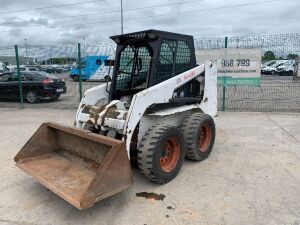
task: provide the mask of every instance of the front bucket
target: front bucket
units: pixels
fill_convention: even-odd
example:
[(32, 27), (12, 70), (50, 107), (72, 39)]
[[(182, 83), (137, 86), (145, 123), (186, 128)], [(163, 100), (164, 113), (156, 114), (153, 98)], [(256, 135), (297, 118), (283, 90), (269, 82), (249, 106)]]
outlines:
[(83, 130), (75, 128), (67, 127), (52, 123), (43, 123), (40, 127), (15, 157), (15, 161), (17, 166), (29, 174), (49, 189), (79, 209), (84, 209), (93, 206), (95, 202), (120, 192), (128, 188), (132, 183), (132, 177), (131, 168), (127, 153), (123, 142), (105, 136), (99, 135)]

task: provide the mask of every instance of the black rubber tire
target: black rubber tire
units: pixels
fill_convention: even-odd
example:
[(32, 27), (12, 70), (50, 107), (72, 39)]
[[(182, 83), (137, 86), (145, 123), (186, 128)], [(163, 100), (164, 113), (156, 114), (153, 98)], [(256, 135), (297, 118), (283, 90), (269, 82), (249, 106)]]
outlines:
[(76, 82), (80, 81), (79, 80), (79, 76), (77, 75), (76, 75), (73, 77), (73, 81)]
[[(214, 145), (216, 132), (215, 128), (215, 124), (213, 118), (210, 116), (206, 114), (202, 113), (198, 112), (200, 113), (194, 113), (188, 116), (184, 121), (181, 128), (183, 135), (185, 139), (186, 147), (186, 158), (196, 161), (201, 161), (207, 158), (211, 152)], [(208, 146), (204, 152), (200, 151), (199, 140), (200, 135), (200, 131), (204, 124), (207, 124), (211, 130), (210, 129), (211, 135), (210, 142)]]
[(107, 74), (104, 78), (104, 81), (111, 82), (112, 80), (110, 76), (108, 75)]
[(24, 97), (26, 101), (27, 102), (33, 104), (34, 104), (39, 102), (39, 98), (37, 92), (33, 90), (28, 90), (30, 91), (25, 92), (25, 96)]
[[(169, 182), (175, 178), (178, 174), (182, 166), (185, 155), (185, 145), (183, 136), (179, 128), (169, 126), (155, 125), (151, 128), (150, 128), (143, 138), (138, 152), (138, 157), (137, 159), (139, 168), (145, 177), (149, 180), (155, 183), (162, 184)], [(170, 138), (175, 138), (180, 147), (179, 152), (179, 157), (175, 166), (170, 172), (166, 172), (161, 168), (160, 164), (160, 160), (162, 156), (163, 148), (164, 143)]]

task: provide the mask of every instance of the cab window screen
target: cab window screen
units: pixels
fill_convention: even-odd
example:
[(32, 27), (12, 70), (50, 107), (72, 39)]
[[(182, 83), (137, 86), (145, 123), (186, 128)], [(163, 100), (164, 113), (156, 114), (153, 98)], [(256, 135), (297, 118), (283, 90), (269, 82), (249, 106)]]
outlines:
[(155, 82), (156, 84), (166, 80), (172, 77), (173, 71), (173, 66), (175, 58), (175, 54), (177, 42), (176, 41), (168, 40), (163, 40), (163, 41), (161, 45), (159, 59), (157, 69), (157, 74)]
[(186, 71), (190, 69), (191, 67), (191, 53), (190, 49), (188, 45), (185, 41), (178, 41), (178, 43), (176, 55), (176, 60), (175, 71), (176, 75), (177, 75)]
[(142, 46), (137, 47), (128, 45), (120, 54), (120, 58), (118, 64), (117, 75), (116, 79), (115, 90), (132, 90), (145, 89), (147, 85), (147, 76), (150, 69), (151, 56), (150, 51), (148, 47)]

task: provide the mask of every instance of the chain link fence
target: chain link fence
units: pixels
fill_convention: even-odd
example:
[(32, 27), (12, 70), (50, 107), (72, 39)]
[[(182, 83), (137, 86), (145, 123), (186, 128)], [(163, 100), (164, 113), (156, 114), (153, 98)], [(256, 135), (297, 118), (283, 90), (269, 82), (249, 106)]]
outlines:
[[(0, 107), (48, 108), (67, 109), (73, 109), (77, 108), (81, 97), (85, 90), (103, 83), (103, 80), (97, 79), (92, 80), (86, 79), (75, 79), (70, 75), (74, 69), (81, 73), (84, 67), (93, 68), (82, 59), (87, 57), (98, 56), (106, 56), (103, 58), (94, 60), (95, 66), (100, 63), (109, 67), (109, 71), (105, 70), (105, 73), (112, 73), (111, 67), (113, 63), (115, 44), (109, 41), (101, 43), (86, 43), (80, 46), (76, 43), (60, 45), (17, 45), (18, 57), (16, 57), (16, 51), (15, 46), (0, 46), (0, 92)], [(298, 62), (295, 66), (295, 71), (294, 76), (281, 76), (277, 74), (268, 75), (262, 74), (260, 86), (228, 86), (224, 95), (222, 86), (218, 87), (219, 110), (232, 111), (279, 112), (300, 112), (300, 74), (298, 71), (299, 67)], [(288, 59), (296, 59), (300, 54), (300, 34), (284, 34), (282, 35), (269, 35), (238, 37), (228, 37), (227, 47), (225, 43), (225, 38), (195, 38), (195, 49), (199, 51), (206, 49), (235, 48), (261, 48), (263, 55), (262, 61)], [(56, 86), (51, 90), (39, 90), (45, 86)], [(26, 74), (30, 73), (43, 74), (34, 76), (33, 78)], [(18, 74), (17, 61), (19, 61), (19, 72)], [(52, 80), (56, 84), (51, 84)], [(37, 95), (39, 99), (35, 101)], [(109, 61), (109, 65), (105, 64)]]
[(218, 88), (218, 101), (219, 110), (232, 111), (243, 111), (266, 112), (300, 112), (300, 79), (299, 66), (300, 46), (300, 34), (281, 34), (279, 35), (269, 35), (238, 37), (227, 37), (227, 46), (224, 38), (201, 38), (195, 39), (195, 48), (200, 51), (206, 49), (237, 48), (244, 48), (248, 49), (257, 48), (262, 48), (262, 62), (270, 60), (284, 60), (286, 59), (295, 60), (294, 73), (290, 74), (275, 73), (273, 74), (261, 74), (261, 86), (226, 86), (226, 93), (221, 85)]
[[(90, 81), (81, 79), (75, 79), (71, 77), (72, 71), (78, 75), (79, 71), (86, 77), (92, 72), (87, 67), (91, 67), (94, 65), (86, 65), (84, 58), (98, 56), (114, 57), (114, 52), (115, 46), (112, 42), (99, 43), (101, 44), (88, 43), (83, 46), (79, 44), (53, 45), (30, 45), (8, 46), (0, 46), (0, 62), (5, 65), (1, 66), (0, 75), (0, 107), (43, 108), (66, 109), (73, 109), (77, 108), (83, 93), (88, 89), (103, 83), (103, 79)], [(95, 60), (94, 66), (98, 68)], [(104, 59), (100, 64), (105, 64)], [(81, 63), (78, 63), (80, 58)], [(83, 76), (77, 76), (80, 78)]]

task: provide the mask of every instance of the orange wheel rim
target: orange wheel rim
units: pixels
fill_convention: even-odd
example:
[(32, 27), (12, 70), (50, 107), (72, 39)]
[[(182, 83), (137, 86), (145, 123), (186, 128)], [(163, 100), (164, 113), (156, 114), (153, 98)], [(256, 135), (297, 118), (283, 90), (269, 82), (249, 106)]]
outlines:
[(204, 123), (206, 124), (203, 124), (201, 128), (200, 127), (198, 143), (199, 149), (202, 152), (206, 152), (208, 149), (210, 145), (212, 137), (212, 132), (210, 127), (208, 123)]
[(169, 172), (173, 170), (176, 166), (178, 162), (180, 154), (180, 146), (176, 138), (168, 138), (163, 145), (163, 149), (162, 154), (160, 158), (160, 165), (161, 169), (165, 172)]

